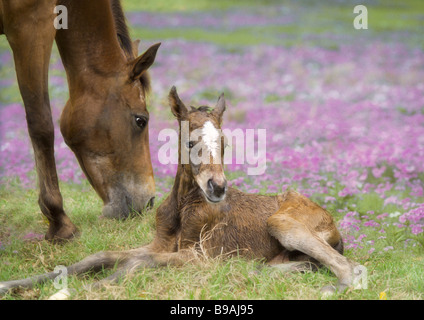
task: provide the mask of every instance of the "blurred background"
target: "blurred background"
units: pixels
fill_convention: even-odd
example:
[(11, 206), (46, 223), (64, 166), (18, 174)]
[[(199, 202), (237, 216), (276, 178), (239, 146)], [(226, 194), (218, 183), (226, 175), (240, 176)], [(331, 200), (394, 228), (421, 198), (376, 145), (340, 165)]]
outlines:
[[(167, 95), (171, 86), (176, 85), (183, 100), (189, 105), (213, 105), (221, 92), (225, 93), (228, 104), (224, 127), (232, 129), (267, 129), (267, 170), (262, 176), (247, 176), (246, 165), (230, 164), (227, 169), (232, 185), (249, 192), (281, 192), (290, 186), (317, 200), (337, 214), (345, 229), (364, 232), (375, 239), (379, 236), (372, 227), (374, 219), (368, 212), (382, 213), (389, 224), (400, 223), (415, 235), (422, 234), (422, 211), (415, 211), (424, 201), (424, 0), (327, 0), (323, 1), (305, 0), (298, 1), (256, 0), (164, 0), (160, 1), (122, 0), (133, 39), (141, 39), (140, 53), (156, 42), (162, 42), (156, 61), (150, 72), (153, 90), (149, 99), (151, 152), (159, 199), (171, 189), (176, 166), (163, 166), (156, 157), (161, 143), (157, 139), (159, 131), (164, 128), (178, 128), (167, 104)], [(17, 187), (36, 189), (36, 182), (32, 150), (28, 138), (22, 101), (18, 90), (11, 53), (5, 38), (0, 37), (0, 193)], [(59, 175), (63, 184), (92, 193), (73, 155), (64, 143), (57, 124), (56, 139), (56, 156)], [(54, 118), (57, 123), (68, 96), (66, 77), (56, 47), (50, 65), (50, 94)], [(368, 13), (368, 30), (354, 29), (354, 6), (366, 5)], [(349, 249), (363, 246), (359, 232), (346, 241)]]
[[(298, 44), (307, 45), (319, 45), (338, 46), (334, 41), (351, 41), (352, 37), (357, 38), (377, 37), (381, 39), (403, 40), (420, 45), (424, 44), (421, 35), (424, 24), (423, 18), (424, 10), (424, 3), (419, 0), (398, 1), (394, 0), (326, 0), (322, 1), (306, 0), (244, 0), (234, 1), (220, 0), (214, 1), (202, 0), (150, 1), (122, 0), (127, 12), (145, 12), (143, 14), (128, 15), (137, 33), (144, 31), (143, 39), (154, 38), (182, 38), (188, 40), (212, 42), (220, 44), (251, 45), (264, 43), (269, 44), (290, 46)], [(353, 26), (353, 20), (355, 16), (352, 9), (358, 5), (365, 5), (368, 9), (368, 31), (364, 33), (357, 33)]]

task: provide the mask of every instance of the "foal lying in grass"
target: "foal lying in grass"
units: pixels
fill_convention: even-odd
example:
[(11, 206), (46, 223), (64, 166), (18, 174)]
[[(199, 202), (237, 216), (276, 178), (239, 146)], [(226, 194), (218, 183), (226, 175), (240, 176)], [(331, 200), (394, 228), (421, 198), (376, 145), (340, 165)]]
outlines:
[[(343, 256), (343, 242), (331, 215), (325, 210), (307, 198), (294, 191), (287, 191), (282, 194), (273, 196), (243, 193), (227, 185), (222, 163), (224, 153), (221, 147), (224, 138), (219, 132), (225, 107), (225, 101), (222, 94), (212, 112), (208, 107), (193, 108), (189, 111), (180, 99), (174, 86), (170, 91), (169, 98), (172, 113), (177, 117), (180, 126), (179, 151), (179, 164), (172, 192), (157, 209), (156, 218), (156, 237), (152, 243), (143, 247), (126, 251), (109, 251), (96, 253), (67, 268), (68, 274), (78, 274), (117, 266), (117, 271), (106, 279), (97, 282), (94, 286), (115, 280), (126, 274), (142, 268), (181, 264), (198, 261), (198, 255), (213, 257), (224, 255), (238, 255), (256, 259), (262, 259), (271, 264), (278, 264), (294, 270), (302, 270), (325, 265), (339, 278), (337, 289), (342, 290), (353, 284), (355, 264)], [(0, 283), (0, 293), (18, 287), (30, 287), (35, 283), (40, 283), (56, 277), (57, 273), (52, 272), (26, 279)], [(189, 151), (199, 150), (203, 161), (196, 161), (196, 156), (182, 161), (181, 146)], [(189, 134), (185, 138), (181, 131), (182, 121), (189, 121)], [(200, 129), (198, 140), (192, 141), (188, 139), (196, 129)], [(323, 289), (327, 292), (334, 292), (337, 287), (329, 286)]]

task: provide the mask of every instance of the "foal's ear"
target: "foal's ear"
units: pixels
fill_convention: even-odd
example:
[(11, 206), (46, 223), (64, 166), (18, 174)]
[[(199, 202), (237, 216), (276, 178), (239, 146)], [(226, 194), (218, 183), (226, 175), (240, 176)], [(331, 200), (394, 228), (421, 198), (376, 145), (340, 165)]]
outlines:
[(130, 78), (134, 81), (140, 78), (145, 71), (153, 64), (156, 56), (157, 51), (161, 43), (157, 43), (148, 48), (145, 53), (144, 53), (139, 57), (135, 59), (132, 63), (132, 69), (130, 73)]
[(170, 91), (168, 98), (169, 98), (169, 102), (171, 109), (172, 112), (177, 119), (181, 120), (185, 118), (186, 118), (188, 111), (186, 107), (179, 97), (175, 86), (173, 86)]
[(217, 117), (220, 124), (222, 124), (222, 120), (223, 114), (226, 108), (226, 104), (224, 94), (223, 92), (218, 99), (217, 104), (213, 110), (212, 113)]
[(137, 39), (132, 42), (132, 48), (133, 54), (134, 56), (138, 56), (139, 52), (137, 51), (139, 51), (140, 39)]

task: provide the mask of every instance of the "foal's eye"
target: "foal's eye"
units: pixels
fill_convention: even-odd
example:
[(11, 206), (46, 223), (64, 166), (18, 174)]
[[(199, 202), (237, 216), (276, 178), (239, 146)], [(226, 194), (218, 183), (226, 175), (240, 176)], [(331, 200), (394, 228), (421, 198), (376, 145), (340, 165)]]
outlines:
[(194, 142), (190, 141), (186, 143), (187, 148), (189, 148), (189, 149), (193, 148), (194, 144)]
[(135, 116), (135, 121), (137, 126), (141, 128), (144, 128), (146, 125), (148, 120), (144, 117), (140, 116)]

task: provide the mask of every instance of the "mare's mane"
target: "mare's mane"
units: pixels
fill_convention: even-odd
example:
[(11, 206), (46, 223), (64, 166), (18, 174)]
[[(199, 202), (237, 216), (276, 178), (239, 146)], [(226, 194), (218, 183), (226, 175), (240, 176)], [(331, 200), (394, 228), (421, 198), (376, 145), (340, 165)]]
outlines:
[[(122, 7), (120, 0), (110, 0), (113, 15), (117, 37), (121, 48), (129, 58), (130, 61), (136, 58), (133, 51), (133, 44), (129, 32), (125, 16)], [(150, 78), (148, 72), (144, 72), (140, 78), (140, 81), (144, 91), (146, 93), (150, 92)]]

